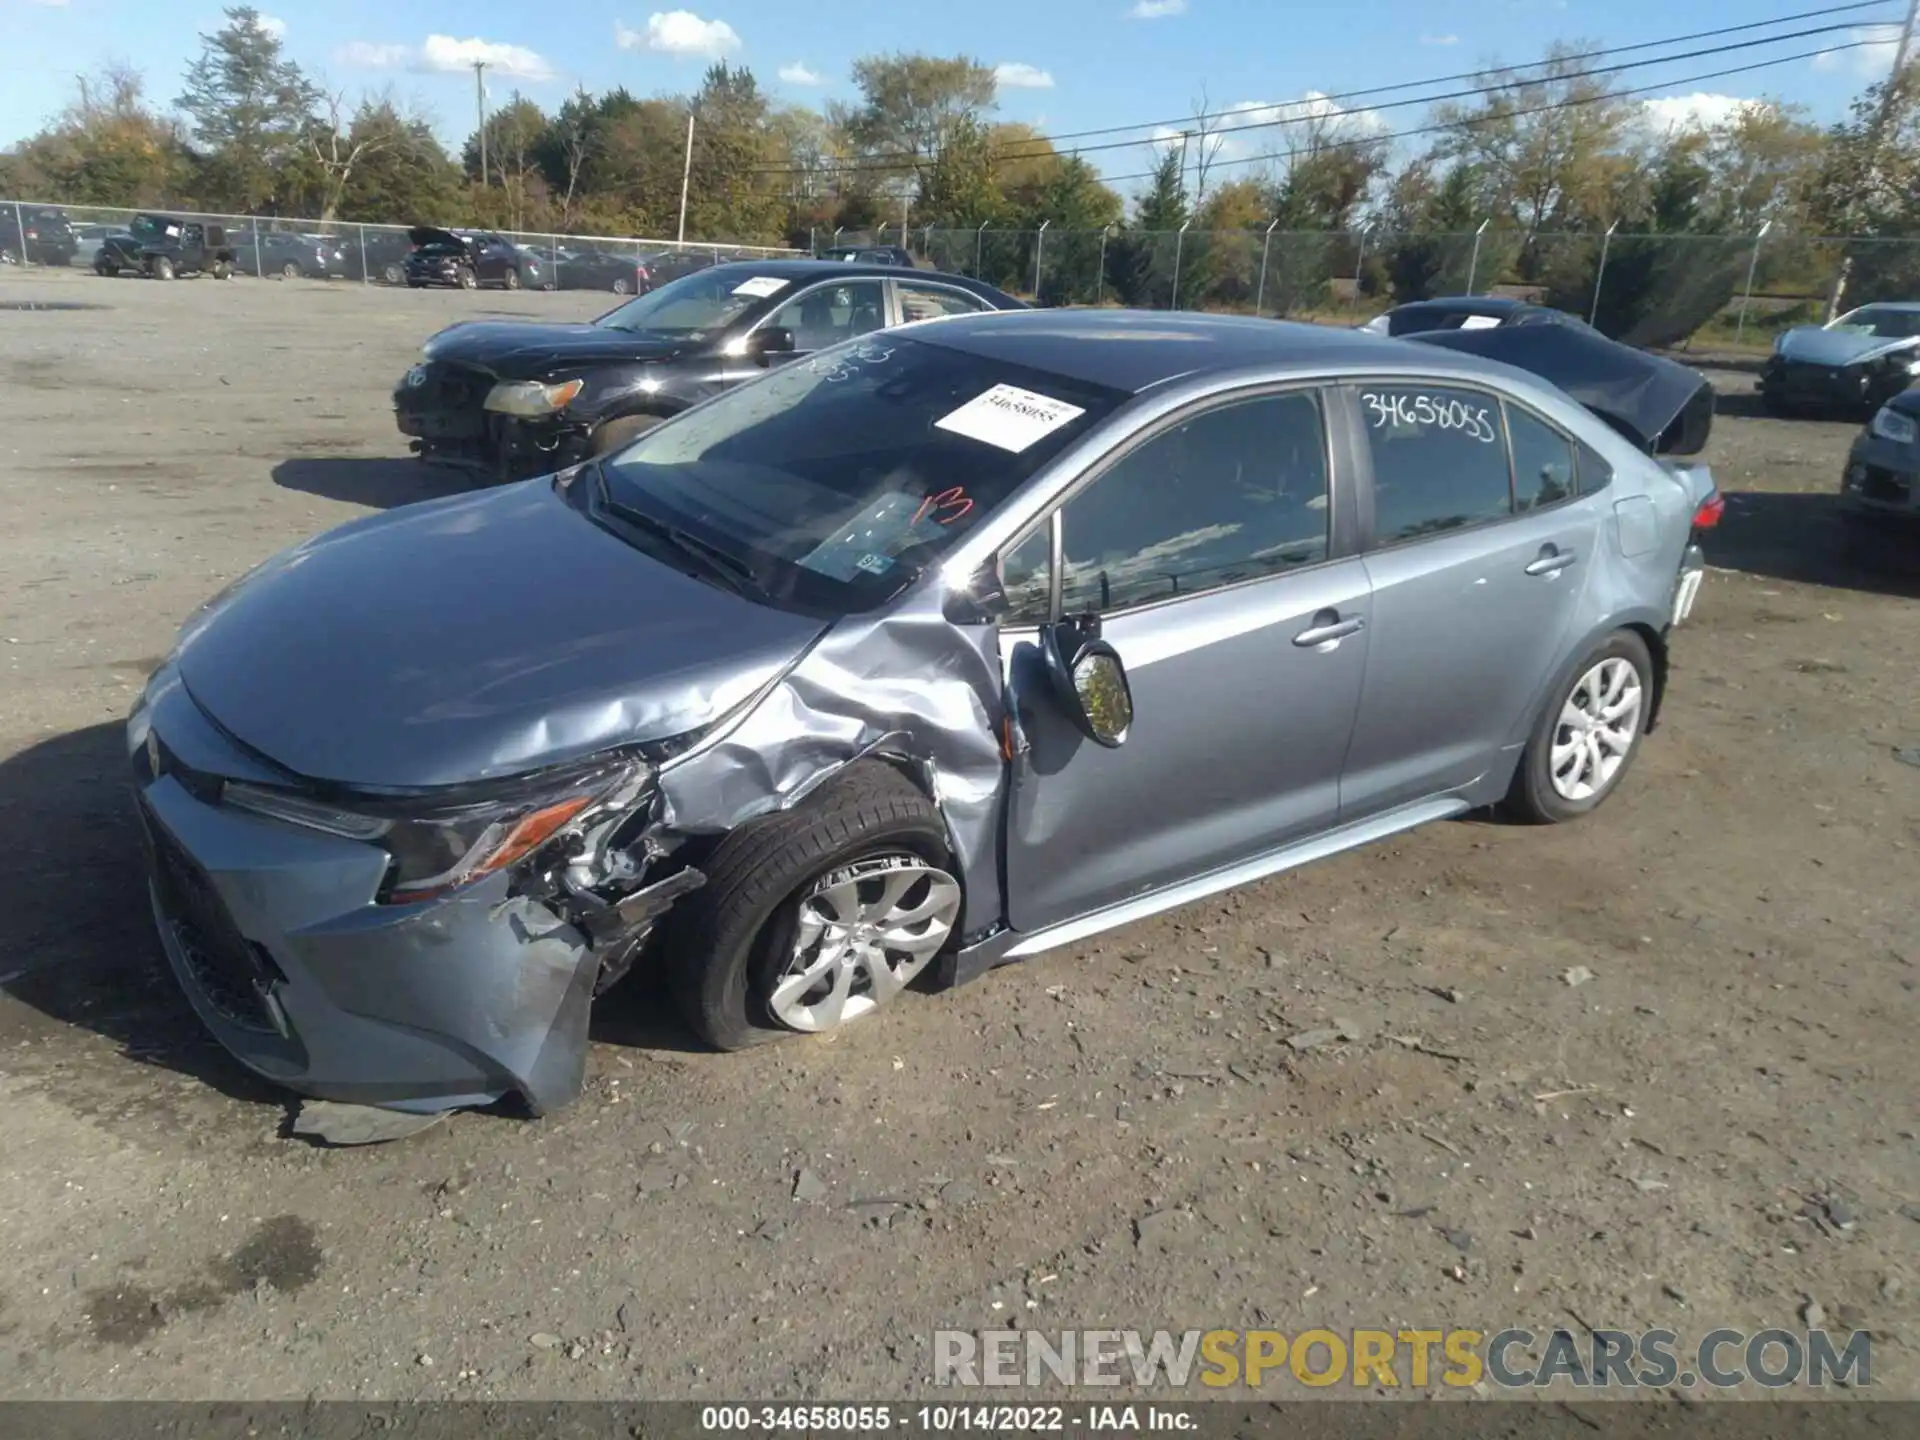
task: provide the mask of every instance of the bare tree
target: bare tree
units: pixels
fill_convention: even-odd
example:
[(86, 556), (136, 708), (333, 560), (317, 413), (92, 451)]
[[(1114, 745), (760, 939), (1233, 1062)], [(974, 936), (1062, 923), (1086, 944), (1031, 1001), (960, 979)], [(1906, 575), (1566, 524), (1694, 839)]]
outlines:
[(390, 147), (396, 139), (391, 132), (378, 129), (359, 129), (344, 118), (345, 91), (321, 91), (320, 102), (324, 115), (308, 128), (308, 148), (322, 177), (322, 223), (330, 223), (335, 219), (355, 167), (364, 159)]
[(1234, 127), (1221, 124), (1224, 116), (1210, 113), (1211, 108), (1207, 90), (1203, 85), (1198, 99), (1193, 102), (1193, 121), (1187, 133), (1190, 137), (1194, 179), (1193, 198), (1196, 205), (1205, 199), (1209, 174), (1228, 141), (1228, 134)]

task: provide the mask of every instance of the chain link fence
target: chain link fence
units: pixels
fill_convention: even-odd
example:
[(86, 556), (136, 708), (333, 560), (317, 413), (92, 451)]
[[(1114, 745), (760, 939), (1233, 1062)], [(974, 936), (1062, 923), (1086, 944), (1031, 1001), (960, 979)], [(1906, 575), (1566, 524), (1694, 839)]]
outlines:
[[(683, 243), (639, 237), (520, 232), (449, 226), (468, 235), (496, 236), (505, 244), (480, 267), (479, 283), (545, 290), (588, 289), (631, 294), (695, 264), (806, 253), (783, 248), (719, 243)], [(407, 283), (403, 262), (414, 247), (407, 226), (167, 210), (168, 220), (222, 228), (235, 277), (356, 281), (399, 286)], [(111, 235), (129, 236), (136, 215), (161, 212), (0, 199), (0, 263), (101, 269), (113, 265), (111, 247), (103, 259), (103, 244)]]
[(902, 245), (924, 266), (968, 275), (1047, 305), (1127, 305), (1147, 308), (1214, 310), (1336, 323), (1359, 323), (1398, 303), (1444, 295), (1495, 293), (1540, 301), (1577, 315), (1628, 344), (1678, 346), (1696, 337), (1716, 343), (1764, 343), (1787, 325), (1823, 322), (1834, 304), (1849, 307), (1878, 300), (1920, 299), (1920, 240), (1793, 236), (1771, 229), (1759, 235), (1650, 235), (1619, 232), (1521, 234), (1487, 227), (1457, 232), (1206, 231), (1014, 229), (986, 225), (970, 229), (890, 226), (874, 231), (815, 231), (813, 250), (862, 245)]
[[(1588, 319), (1604, 332), (1638, 346), (1671, 346), (1689, 342), (1764, 344), (1785, 326), (1823, 321), (1833, 307), (1920, 297), (1920, 240), (1799, 236), (1768, 228), (1756, 235), (1649, 235), (1625, 233), (1517, 233), (1486, 226), (1459, 232), (1204, 230), (1065, 229), (1048, 224), (1035, 228), (883, 227), (875, 231), (815, 230), (811, 253), (847, 246), (902, 245), (922, 266), (972, 276), (1045, 305), (1109, 305), (1222, 311), (1339, 323), (1360, 323), (1397, 303), (1442, 295), (1496, 293), (1538, 300)], [(709, 242), (683, 244), (642, 237), (468, 230), (505, 241), (480, 283), (632, 293), (703, 262), (805, 254), (808, 250)], [(223, 226), (237, 276), (405, 285), (404, 260), (413, 247), (406, 227), (269, 217), (170, 212), (172, 219)], [(93, 268), (109, 235), (129, 233), (133, 210), (0, 199), (0, 262)]]

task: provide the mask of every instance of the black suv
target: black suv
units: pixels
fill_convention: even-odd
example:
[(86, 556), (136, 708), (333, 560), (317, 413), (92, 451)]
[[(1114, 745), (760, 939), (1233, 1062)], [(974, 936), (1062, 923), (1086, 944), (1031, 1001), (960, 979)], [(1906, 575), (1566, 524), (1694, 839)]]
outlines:
[(234, 257), (223, 226), (153, 214), (135, 214), (125, 234), (106, 236), (93, 260), (96, 273), (112, 277), (125, 272), (166, 280), (202, 272), (222, 280), (232, 273)]
[(407, 232), (414, 248), (403, 263), (405, 282), (409, 287), (448, 286), (470, 289), (494, 284), (513, 291), (526, 286), (537, 288), (545, 283), (539, 263), (505, 238), (492, 232), (458, 231), (418, 225)]
[(423, 458), (477, 465), (501, 480), (551, 472), (586, 457), (615, 450), (663, 419), (768, 369), (862, 335), (912, 321), (977, 312), (1028, 308), (1022, 301), (975, 280), (943, 273), (807, 259), (718, 263), (658, 287), (587, 324), (469, 321), (437, 332), (394, 392), (396, 423)]
[(67, 215), (58, 209), (0, 204), (0, 263), (18, 263), (22, 258), (29, 263), (51, 266), (69, 266), (78, 249), (78, 239)]

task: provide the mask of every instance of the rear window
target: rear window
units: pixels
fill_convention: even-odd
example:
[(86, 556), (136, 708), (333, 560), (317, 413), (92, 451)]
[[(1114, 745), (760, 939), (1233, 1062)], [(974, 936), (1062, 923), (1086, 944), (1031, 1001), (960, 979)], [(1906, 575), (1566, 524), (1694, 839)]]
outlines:
[(1031, 475), (1126, 398), (1119, 392), (893, 335), (871, 335), (788, 365), (643, 436), (603, 466), (609, 506), (638, 512), (652, 527), (669, 526), (736, 561), (766, 602), (820, 614), (848, 614), (882, 605), (1004, 503)]

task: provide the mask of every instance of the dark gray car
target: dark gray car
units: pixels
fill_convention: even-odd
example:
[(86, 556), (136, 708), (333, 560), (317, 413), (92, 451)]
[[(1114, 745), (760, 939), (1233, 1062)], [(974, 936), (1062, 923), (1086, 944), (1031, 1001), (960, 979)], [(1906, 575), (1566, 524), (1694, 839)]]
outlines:
[(1669, 631), (1688, 615), (1703, 571), (1691, 531), (1718, 513), (1706, 472), (1653, 454), (1699, 447), (1697, 376), (1607, 343), (1570, 359), (1537, 343), (1512, 354), (1580, 389), (1590, 404), (1498, 360), (1500, 330), (1447, 347), (1274, 322), (1194, 315), (1055, 311), (954, 317), (863, 337), (766, 375), (664, 422), (621, 452), (548, 477), (364, 517), (271, 559), (192, 618), (132, 716), (128, 731), (163, 943), (187, 994), (216, 1037), (258, 1072), (313, 1095), (428, 1112), (518, 1095), (540, 1113), (578, 1092), (593, 998), (628, 971), (673, 993), (702, 1037), (723, 1048), (845, 1025), (929, 975), (949, 983), (1320, 857), (1499, 800), (1537, 823), (1584, 816), (1616, 787), (1661, 705)]

